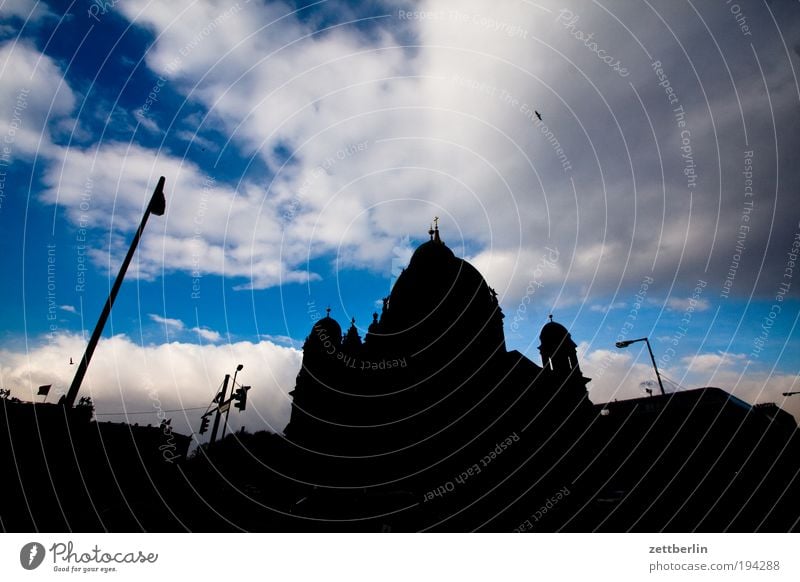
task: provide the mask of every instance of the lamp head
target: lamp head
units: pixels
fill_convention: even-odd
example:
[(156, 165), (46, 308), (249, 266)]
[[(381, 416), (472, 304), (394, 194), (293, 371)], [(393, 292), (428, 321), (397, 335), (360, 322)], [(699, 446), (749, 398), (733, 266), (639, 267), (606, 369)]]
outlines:
[(237, 372), (242, 370), (243, 368), (243, 364), (239, 364), (236, 369), (237, 371)]
[(625, 348), (632, 344), (634, 342), (630, 341), (620, 341), (615, 344), (617, 348)]

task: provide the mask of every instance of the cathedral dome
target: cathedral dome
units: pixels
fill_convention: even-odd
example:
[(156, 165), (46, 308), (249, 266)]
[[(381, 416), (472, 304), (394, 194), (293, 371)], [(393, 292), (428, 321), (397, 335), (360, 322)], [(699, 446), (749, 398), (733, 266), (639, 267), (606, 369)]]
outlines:
[(425, 349), (434, 344), (449, 345), (448, 350), (458, 353), (468, 344), (492, 346), (488, 350), (504, 345), (502, 329), (502, 315), (495, 295), (477, 269), (453, 253), (440, 238), (438, 228), (429, 230), (431, 238), (415, 250), (407, 268), (400, 274), (391, 291), (386, 312), (380, 320), (383, 334), (393, 337), (392, 342), (402, 344), (412, 353), (420, 349)]
[(451, 249), (444, 244), (441, 240), (430, 240), (419, 246), (413, 253), (409, 266), (423, 262), (426, 263), (434, 263), (451, 261), (455, 259), (455, 256)]
[(418, 247), (413, 254), (408, 266), (399, 276), (390, 294), (390, 311), (409, 313), (418, 312), (420, 316), (431, 315), (445, 307), (445, 302), (452, 308), (471, 300), (478, 294), (482, 297), (489, 294), (489, 288), (482, 276), (472, 265), (456, 256), (439, 238), (437, 229), (433, 238)]

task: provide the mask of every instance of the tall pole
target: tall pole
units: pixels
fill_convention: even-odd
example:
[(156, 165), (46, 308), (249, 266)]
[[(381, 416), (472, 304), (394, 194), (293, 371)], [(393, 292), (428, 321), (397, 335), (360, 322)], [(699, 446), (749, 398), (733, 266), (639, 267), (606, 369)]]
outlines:
[(102, 311), (95, 327), (84, 354), (80, 361), (71, 385), (64, 401), (65, 407), (72, 407), (75, 401), (93, 354), (101, 336), (112, 307), (143, 232), (150, 214), (163, 215), (165, 210), (166, 203), (163, 191), (166, 177), (161, 176), (145, 212), (124, 260)]
[(217, 407), (212, 433), (210, 440), (210, 444), (215, 443), (219, 427), (221, 414), (218, 406), (226, 400), (227, 390), (228, 383), (230, 379), (230, 375), (226, 374), (224, 379), (223, 386), (219, 402)]
[[(238, 372), (243, 369), (243, 365), (239, 364), (236, 369), (233, 378), (231, 389), (232, 396), (236, 390), (236, 379)], [(226, 434), (228, 423), (229, 416), (230, 412), (230, 404), (226, 410), (226, 414), (225, 421), (223, 427), (222, 439), (224, 439)]]
[(650, 344), (649, 339), (645, 337), (645, 339), (651, 359), (657, 378), (662, 395), (665, 395), (665, 391), (663, 385), (660, 374), (657, 367), (656, 363)]
[(636, 339), (619, 341), (615, 344), (617, 348), (625, 348), (634, 343), (645, 341), (647, 345), (648, 349), (660, 389), (662, 395), (665, 395), (665, 392), (662, 381), (649, 340), (650, 339), (646, 337)]

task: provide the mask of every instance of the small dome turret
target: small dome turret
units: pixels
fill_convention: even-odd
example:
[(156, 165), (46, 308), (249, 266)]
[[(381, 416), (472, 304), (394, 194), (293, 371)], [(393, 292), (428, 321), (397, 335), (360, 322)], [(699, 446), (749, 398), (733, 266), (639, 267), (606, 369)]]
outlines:
[(313, 326), (310, 334), (306, 339), (304, 349), (311, 345), (316, 345), (321, 344), (325, 346), (333, 345), (337, 346), (341, 345), (342, 337), (342, 331), (340, 326), (334, 319), (330, 317), (330, 306), (326, 310), (326, 316), (316, 321)]
[(352, 318), (350, 327), (347, 333), (343, 338), (342, 347), (346, 352), (354, 353), (358, 351), (362, 344), (362, 342), (355, 323), (355, 318)]
[(550, 321), (544, 325), (540, 333), (540, 342), (539, 350), (541, 354), (543, 366), (546, 370), (566, 374), (578, 368), (577, 354), (576, 350), (577, 346), (572, 339), (569, 330), (560, 323), (553, 321), (553, 316), (549, 315)]
[(556, 347), (562, 344), (571, 344), (575, 346), (568, 329), (558, 322), (553, 321), (553, 316), (549, 315), (550, 321), (542, 327), (539, 338), (542, 345), (548, 345)]

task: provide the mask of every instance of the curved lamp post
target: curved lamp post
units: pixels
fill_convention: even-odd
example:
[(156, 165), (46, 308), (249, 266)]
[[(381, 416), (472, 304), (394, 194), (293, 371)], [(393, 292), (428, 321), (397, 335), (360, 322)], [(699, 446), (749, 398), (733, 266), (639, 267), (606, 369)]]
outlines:
[(649, 341), (648, 337), (638, 338), (639, 339), (621, 341), (615, 343), (616, 347), (621, 349), (625, 348), (634, 343), (643, 341), (646, 342), (651, 359), (662, 395), (665, 395), (665, 391), (663, 385)]
[(92, 357), (123, 281), (130, 263), (133, 257), (150, 215), (163, 216), (167, 205), (164, 194), (165, 177), (161, 176), (159, 180), (119, 271), (109, 295), (97, 322), (84, 354), (80, 361), (69, 389), (62, 401), (68, 409), (73, 406)]
[[(238, 374), (243, 368), (243, 364), (239, 364), (236, 369), (234, 374), (231, 389), (232, 396), (236, 390), (236, 378)], [(228, 422), (230, 411), (230, 402), (226, 411), (226, 415), (223, 427), (222, 439), (224, 439), (227, 430)]]

